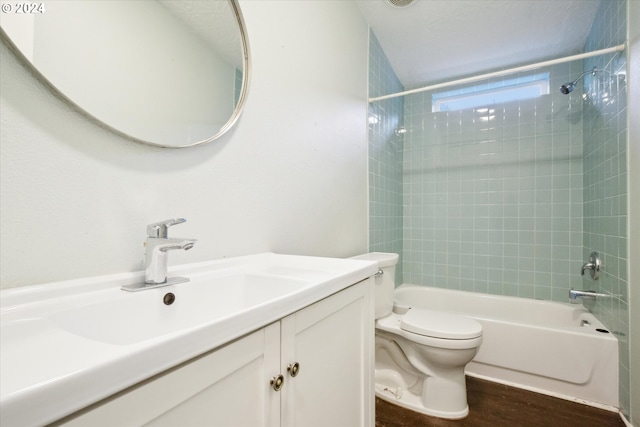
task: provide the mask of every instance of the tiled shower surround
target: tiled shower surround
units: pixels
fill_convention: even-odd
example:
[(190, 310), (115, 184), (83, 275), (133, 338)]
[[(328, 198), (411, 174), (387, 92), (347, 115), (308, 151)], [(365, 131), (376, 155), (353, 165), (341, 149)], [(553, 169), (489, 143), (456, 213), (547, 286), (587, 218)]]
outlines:
[[(432, 113), (431, 92), (410, 95), (405, 100), (405, 133), (403, 159), (404, 189), (403, 280), (409, 283), (495, 294), (567, 301), (570, 286), (580, 287), (582, 282), (578, 273), (582, 262), (582, 149), (582, 102), (580, 89), (563, 96), (557, 89), (561, 84), (574, 79), (582, 71), (579, 63), (551, 66), (550, 73), (550, 94), (531, 99), (505, 103), (482, 105), (472, 109)], [(480, 82), (475, 85), (486, 86), (487, 82)]]
[[(619, 339), (620, 406), (627, 417), (630, 403), (627, 229), (627, 102), (624, 76), (625, 52), (552, 66), (532, 73), (550, 72), (550, 94), (535, 99), (483, 106), (467, 110), (432, 113), (430, 92), (370, 104), (370, 111), (378, 122), (370, 125), (370, 250), (400, 252), (399, 282), (566, 302), (569, 288), (590, 289), (613, 295), (609, 298), (600, 298), (592, 310)], [(589, 34), (584, 52), (620, 45), (626, 41), (627, 0), (603, 0)], [(370, 45), (370, 97), (387, 94), (403, 90), (373, 34)], [(600, 253), (604, 263), (600, 281), (580, 278), (580, 268), (592, 250)], [(588, 74), (570, 95), (562, 95), (557, 88), (595, 66), (602, 71), (593, 76)], [(394, 132), (403, 126), (408, 131), (402, 135)]]
[[(627, 112), (626, 57), (624, 53), (597, 56), (584, 61), (585, 70), (591, 70), (595, 66), (600, 71), (594, 76), (588, 75), (585, 81), (586, 99), (584, 109), (584, 248), (583, 257), (587, 257), (591, 251), (596, 251), (601, 255), (603, 267), (601, 276), (597, 283), (585, 278), (581, 288), (596, 290), (613, 296), (609, 298), (599, 298), (592, 312), (618, 337), (620, 358), (619, 369), (619, 393), (622, 412), (628, 416), (630, 404), (629, 344), (628, 269), (627, 163)], [(624, 43), (626, 39), (627, 17), (627, 0), (608, 0), (601, 3), (586, 43), (585, 52), (606, 48)]]
[[(369, 231), (369, 251), (388, 252), (402, 254), (402, 213), (403, 209), (402, 134), (398, 132), (403, 122), (403, 111), (404, 99), (401, 97), (372, 104), (369, 108)], [(377, 96), (402, 91), (403, 87), (393, 71), (374, 34), (370, 32), (369, 72), (369, 96)], [(396, 268), (396, 283), (402, 283), (402, 268)]]

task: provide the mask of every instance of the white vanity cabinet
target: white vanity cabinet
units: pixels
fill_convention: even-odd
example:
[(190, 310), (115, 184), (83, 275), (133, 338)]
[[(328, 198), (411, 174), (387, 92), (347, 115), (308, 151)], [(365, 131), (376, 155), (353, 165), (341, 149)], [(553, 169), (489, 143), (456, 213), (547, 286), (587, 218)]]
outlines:
[(367, 279), (302, 309), (276, 322), (176, 367), (102, 401), (55, 424), (69, 426), (213, 426), (236, 427), (280, 426), (295, 427), (328, 426), (341, 427), (374, 426), (373, 369), (373, 313), (371, 284)]
[[(373, 299), (369, 282), (364, 281), (281, 320), (281, 370), (285, 370), (285, 385), (281, 392), (281, 425), (287, 427), (333, 426), (338, 427), (374, 426), (373, 340), (374, 336)], [(298, 376), (291, 377), (288, 366), (299, 362)]]

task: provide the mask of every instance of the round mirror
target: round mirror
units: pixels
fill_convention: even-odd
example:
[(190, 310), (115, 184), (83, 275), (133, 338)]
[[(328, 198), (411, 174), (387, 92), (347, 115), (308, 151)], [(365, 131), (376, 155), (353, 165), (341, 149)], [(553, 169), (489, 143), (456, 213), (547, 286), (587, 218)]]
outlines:
[(193, 146), (212, 141), (228, 131), (239, 117), (247, 94), (249, 77), (249, 51), (244, 24), (237, 0), (125, 0), (115, 1), (93, 0), (60, 0), (44, 2), (3, 3), (0, 24), (3, 39), (27, 60), (50, 87), (102, 125), (131, 140), (160, 147), (177, 148)]

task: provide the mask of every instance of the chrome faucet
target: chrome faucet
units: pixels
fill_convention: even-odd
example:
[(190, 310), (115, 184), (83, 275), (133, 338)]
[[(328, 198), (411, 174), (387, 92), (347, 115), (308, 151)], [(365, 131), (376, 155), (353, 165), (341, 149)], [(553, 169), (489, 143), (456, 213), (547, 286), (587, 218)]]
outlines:
[(611, 295), (596, 292), (591, 290), (587, 291), (581, 290), (574, 290), (572, 287), (569, 292), (570, 303), (578, 303), (578, 298), (582, 298), (584, 300), (594, 300), (598, 297), (608, 297)]
[(589, 257), (588, 262), (582, 265), (581, 270), (581, 276), (584, 276), (586, 270), (589, 270), (590, 275), (593, 280), (598, 280), (600, 274), (601, 266), (602, 268), (602, 263), (598, 253), (596, 252), (592, 252)]
[(145, 257), (145, 282), (136, 284), (123, 286), (122, 289), (129, 291), (136, 291), (170, 285), (189, 281), (189, 279), (184, 277), (167, 278), (168, 256), (167, 252), (173, 250), (187, 250), (192, 249), (196, 241), (195, 239), (177, 238), (168, 238), (168, 227), (183, 223), (187, 220), (183, 218), (175, 218), (147, 225), (147, 233)]

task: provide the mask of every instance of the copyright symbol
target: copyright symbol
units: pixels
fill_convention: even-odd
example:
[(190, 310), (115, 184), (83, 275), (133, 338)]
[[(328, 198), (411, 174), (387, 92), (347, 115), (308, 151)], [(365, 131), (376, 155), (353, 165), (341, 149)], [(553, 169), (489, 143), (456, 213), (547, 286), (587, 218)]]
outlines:
[(7, 3), (3, 3), (0, 8), (3, 13), (10, 13), (12, 10), (12, 5)]

